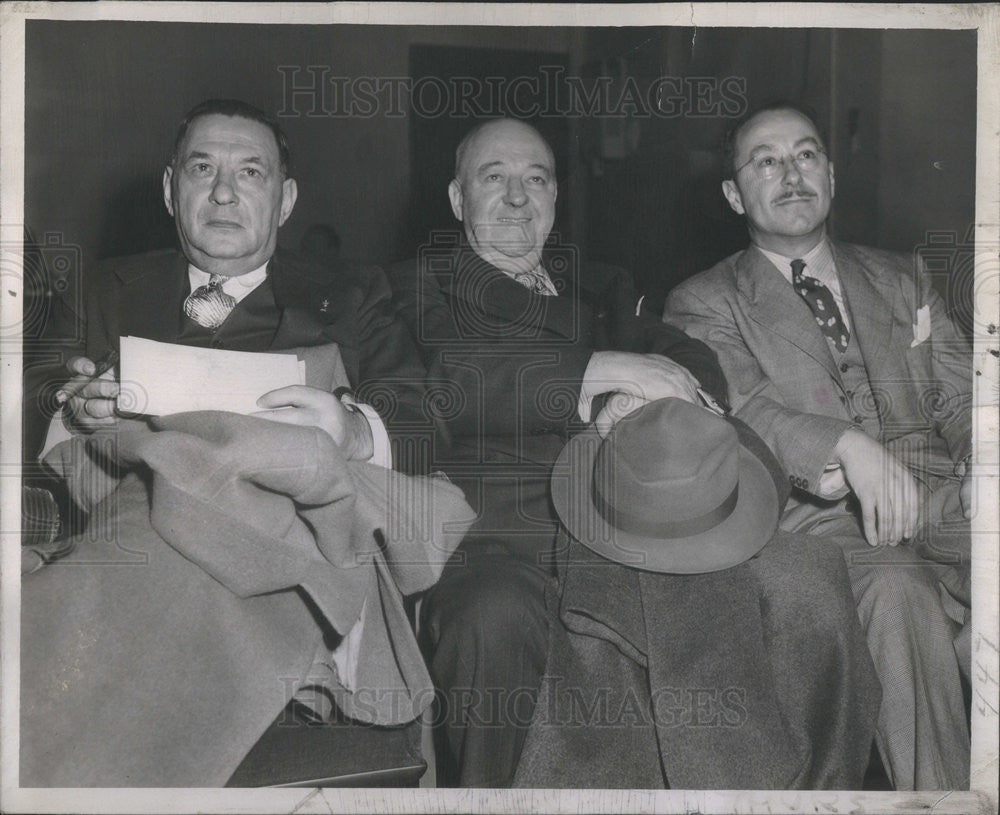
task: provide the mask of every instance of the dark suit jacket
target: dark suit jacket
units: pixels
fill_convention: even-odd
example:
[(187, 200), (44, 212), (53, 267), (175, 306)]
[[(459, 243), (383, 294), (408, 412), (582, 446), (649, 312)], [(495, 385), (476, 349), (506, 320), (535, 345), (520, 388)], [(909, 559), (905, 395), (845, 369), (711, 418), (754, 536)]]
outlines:
[(435, 406), (451, 434), (452, 451), (436, 449), (435, 464), (451, 476), (480, 515), (472, 533), (502, 540), (524, 558), (535, 559), (553, 543), (558, 522), (549, 501), (549, 480), (553, 462), (570, 434), (581, 428), (576, 408), (584, 373), (593, 351), (615, 350), (663, 354), (689, 369), (708, 391), (724, 399), (726, 385), (712, 350), (637, 308), (639, 299), (626, 271), (602, 264), (579, 264), (575, 252), (547, 258), (547, 267), (560, 296), (550, 297), (535, 294), (477, 256), (465, 243), (425, 249), (420, 258), (392, 266), (388, 271), (400, 315), (413, 333), (428, 371), (428, 401)]
[[(949, 319), (944, 303), (931, 286), (914, 271), (912, 260), (896, 254), (832, 241), (834, 258), (851, 318), (851, 328), (866, 366), (870, 389), (850, 394), (809, 309), (770, 261), (752, 246), (677, 286), (668, 297), (664, 318), (708, 343), (716, 352), (730, 382), (730, 397), (736, 414), (766, 440), (797, 487), (786, 510), (783, 528), (804, 529), (820, 515), (844, 510), (811, 496), (841, 434), (855, 422), (854, 416), (877, 420), (878, 440), (910, 467), (917, 477), (933, 486), (936, 479), (953, 477), (954, 464), (970, 452), (972, 380), (970, 348)], [(916, 337), (918, 322), (927, 326), (927, 337)]]
[(129, 335), (165, 342), (246, 351), (272, 351), (337, 342), (347, 373), (361, 400), (373, 405), (383, 418), (393, 440), (397, 467), (411, 471), (427, 468), (414, 453), (430, 431), (422, 409), (424, 371), (411, 338), (392, 313), (390, 289), (382, 271), (375, 267), (331, 270), (280, 249), (270, 261), (267, 280), (238, 304), (224, 324), (214, 334), (200, 329), (183, 314), (183, 301), (189, 293), (188, 262), (179, 251), (163, 250), (104, 261), (88, 291), (87, 355), (94, 360), (110, 348), (117, 348), (119, 337)]

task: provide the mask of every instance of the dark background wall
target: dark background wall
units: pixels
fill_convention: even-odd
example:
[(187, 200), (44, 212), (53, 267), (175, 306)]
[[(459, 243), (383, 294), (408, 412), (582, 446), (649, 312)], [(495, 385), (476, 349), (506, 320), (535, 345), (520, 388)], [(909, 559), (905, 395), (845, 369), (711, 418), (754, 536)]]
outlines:
[[(964, 236), (974, 218), (976, 32), (788, 29), (379, 27), (375, 26), (261, 26), (156, 23), (28, 21), (26, 31), (25, 219), (35, 238), (51, 233), (80, 248), (82, 281), (96, 259), (171, 244), (174, 230), (162, 207), (160, 177), (179, 116), (192, 105), (209, 96), (238, 96), (281, 114), (293, 146), (301, 197), (280, 241), (295, 247), (307, 225), (319, 221), (335, 225), (347, 257), (383, 264), (413, 253), (430, 221), (446, 216), (445, 195), (454, 139), (476, 120), (459, 109), (428, 117), (378, 108), (328, 116), (338, 101), (304, 92), (289, 97), (290, 71), (298, 88), (329, 77), (454, 76), (537, 77), (543, 66), (562, 66), (571, 77), (611, 77), (619, 90), (630, 76), (640, 89), (666, 76), (688, 86), (735, 77), (750, 105), (777, 95), (806, 99), (818, 112), (821, 127), (827, 128), (838, 181), (831, 230), (841, 238), (912, 253), (933, 232)], [(705, 115), (644, 116), (625, 107), (625, 115), (553, 116), (541, 123), (556, 143), (560, 165), (559, 230), (585, 254), (628, 266), (654, 302), (678, 281), (746, 244), (744, 228), (722, 200), (716, 147), (734, 112), (718, 107), (718, 85)], [(78, 280), (63, 295), (73, 297)]]

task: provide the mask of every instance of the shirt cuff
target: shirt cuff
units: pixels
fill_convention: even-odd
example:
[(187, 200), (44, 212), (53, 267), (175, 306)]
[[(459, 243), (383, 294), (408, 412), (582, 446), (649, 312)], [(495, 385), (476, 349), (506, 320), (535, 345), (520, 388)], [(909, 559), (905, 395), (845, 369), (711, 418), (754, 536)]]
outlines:
[(356, 688), (356, 678), (367, 604), (367, 596), (364, 601), (358, 619), (336, 648), (331, 653), (331, 660), (335, 668), (341, 685), (349, 692), (354, 692)]
[(42, 449), (38, 456), (38, 461), (44, 464), (44, 460), (56, 445), (73, 438), (73, 435), (64, 422), (63, 413), (63, 409), (61, 406), (54, 415), (49, 424), (44, 444)]
[[(362, 606), (358, 619), (344, 637), (339, 645), (331, 653), (331, 660), (336, 668), (339, 680), (346, 690), (352, 693), (355, 689), (356, 676), (364, 625), (367, 602), (367, 597)], [(373, 442), (373, 453), (368, 462), (389, 469), (392, 465), (392, 453), (387, 430), (376, 410), (367, 404), (352, 402), (352, 406), (364, 415), (371, 429)]]
[(818, 497), (829, 500), (838, 500), (843, 497), (850, 491), (843, 474), (843, 468), (839, 465), (828, 465), (821, 476), (815, 493)]
[(362, 403), (352, 403), (352, 406), (364, 415), (371, 429), (373, 444), (373, 455), (367, 460), (371, 463), (391, 470), (392, 464), (392, 453), (388, 433), (383, 422), (377, 412), (369, 405)]

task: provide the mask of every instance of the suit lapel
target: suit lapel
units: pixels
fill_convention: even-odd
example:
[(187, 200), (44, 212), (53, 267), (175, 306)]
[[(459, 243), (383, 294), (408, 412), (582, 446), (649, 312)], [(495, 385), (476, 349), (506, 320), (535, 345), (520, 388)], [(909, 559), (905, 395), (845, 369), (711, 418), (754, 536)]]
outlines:
[[(493, 318), (504, 339), (535, 337), (542, 331), (552, 332), (570, 339), (576, 338), (578, 331), (578, 317), (574, 298), (564, 282), (557, 297), (537, 295), (485, 261), (468, 248), (457, 249), (453, 266), (458, 271), (442, 281), (442, 289), (450, 296), (464, 301), (473, 307), (472, 313), (482, 312)], [(459, 313), (469, 313), (467, 309)]]
[(792, 287), (766, 257), (753, 246), (739, 257), (736, 266), (736, 284), (751, 304), (747, 315), (765, 329), (781, 337), (817, 361), (839, 382), (840, 378), (827, 342), (816, 324), (815, 319), (808, 305), (795, 293)]
[(175, 342), (181, 333), (183, 322), (183, 302), (188, 293), (187, 261), (181, 252), (164, 256), (163, 261), (152, 268), (141, 270), (129, 277), (121, 291), (119, 312), (122, 316), (120, 335), (133, 335), (164, 342)]
[(838, 275), (850, 313), (851, 328), (870, 376), (878, 378), (878, 373), (890, 362), (887, 358), (896, 346), (893, 340), (897, 324), (892, 311), (893, 298), (886, 298), (872, 281), (872, 277), (856, 259), (848, 247), (831, 243)]
[(232, 347), (237, 342), (241, 350), (261, 352), (273, 347), (276, 329), (279, 324), (279, 314), (275, 304), (270, 276), (241, 300), (215, 334), (215, 339), (223, 344), (223, 347)]
[(325, 324), (320, 318), (318, 311), (329, 308), (329, 300), (324, 299), (328, 288), (319, 281), (299, 271), (298, 266), (290, 262), (279, 251), (272, 260), (269, 267), (269, 275), (278, 316), (277, 328), (271, 343), (272, 348), (289, 348), (322, 344), (328, 340)]

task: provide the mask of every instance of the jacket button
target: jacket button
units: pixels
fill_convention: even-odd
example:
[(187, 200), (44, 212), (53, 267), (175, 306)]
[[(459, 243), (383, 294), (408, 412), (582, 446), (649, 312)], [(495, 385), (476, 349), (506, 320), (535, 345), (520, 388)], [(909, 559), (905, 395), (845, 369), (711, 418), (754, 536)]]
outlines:
[(839, 398), (842, 404), (846, 405), (847, 404), (847, 400), (845, 396), (841, 395)]
[(808, 489), (808, 487), (809, 483), (807, 479), (802, 479), (801, 487), (804, 489)]
[(789, 475), (789, 480), (794, 486), (796, 482), (796, 477), (793, 475)]
[(855, 415), (852, 420), (856, 423), (861, 424), (863, 420), (861, 416), (859, 415)]
[(840, 371), (843, 372), (847, 372), (849, 369), (849, 365), (846, 363), (842, 363), (840, 366)]

